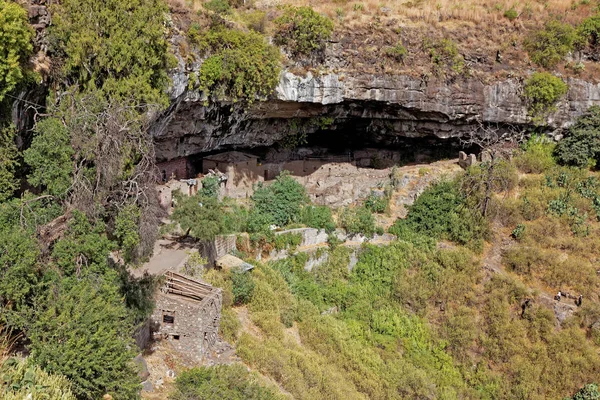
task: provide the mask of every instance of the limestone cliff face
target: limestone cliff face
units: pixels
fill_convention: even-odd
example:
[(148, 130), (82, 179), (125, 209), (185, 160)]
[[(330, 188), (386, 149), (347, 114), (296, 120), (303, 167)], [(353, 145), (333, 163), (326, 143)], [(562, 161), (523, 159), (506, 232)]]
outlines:
[[(487, 125), (503, 128), (526, 126), (530, 124), (525, 103), (522, 97), (522, 81), (516, 78), (503, 80), (486, 84), (475, 78), (459, 79), (454, 81), (430, 80), (403, 75), (397, 76), (352, 75), (331, 73), (318, 76), (308, 75), (303, 77), (287, 72), (282, 73), (278, 87), (271, 99), (256, 102), (248, 108), (225, 102), (218, 104), (210, 103), (197, 91), (187, 91), (187, 74), (180, 72), (173, 76), (173, 86), (171, 92), (172, 106), (158, 118), (152, 132), (156, 139), (159, 160), (214, 150), (268, 146), (298, 134), (309, 135), (320, 130), (352, 129), (361, 130), (366, 143), (392, 144), (401, 137), (435, 137), (444, 139), (459, 136)], [(549, 130), (558, 132), (593, 104), (600, 104), (600, 85), (568, 77), (569, 91), (565, 99), (558, 104), (557, 111), (548, 117)]]

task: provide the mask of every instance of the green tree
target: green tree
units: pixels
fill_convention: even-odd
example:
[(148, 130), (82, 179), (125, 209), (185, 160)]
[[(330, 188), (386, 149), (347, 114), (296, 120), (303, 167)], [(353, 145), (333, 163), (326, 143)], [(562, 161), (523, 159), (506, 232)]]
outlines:
[(600, 160), (600, 106), (592, 106), (582, 115), (578, 117), (574, 125), (568, 129), (564, 138), (560, 141), (556, 147), (556, 155), (560, 163), (568, 165), (574, 165), (580, 167), (588, 166), (591, 161), (597, 165)]
[(100, 88), (107, 96), (127, 101), (166, 104), (167, 100), (165, 90), (168, 82), (167, 69), (171, 62), (165, 32), (165, 27), (168, 9), (163, 0), (64, 0), (53, 7), (50, 40), (56, 53), (64, 58), (64, 74), (84, 84), (86, 89)]
[(555, 20), (551, 20), (545, 23), (544, 28), (532, 33), (525, 41), (525, 47), (528, 52), (530, 57), (533, 62), (545, 68), (552, 68), (558, 64), (568, 53), (574, 49), (574, 46), (578, 39), (577, 33), (574, 27), (569, 24)]
[(528, 104), (528, 110), (530, 115), (536, 122), (541, 123), (546, 115), (551, 112), (555, 111), (555, 104), (568, 92), (568, 85), (558, 77), (546, 72), (534, 72), (525, 83), (524, 88), (524, 96)]
[(200, 89), (219, 97), (228, 96), (236, 100), (240, 99), (251, 102), (258, 96), (267, 96), (271, 94), (279, 81), (280, 65), (280, 56), (277, 48), (267, 43), (263, 36), (253, 31), (245, 32), (220, 27), (216, 27), (202, 34), (198, 33), (191, 37), (200, 50), (209, 57), (202, 63), (198, 76), (198, 84)]
[(138, 229), (140, 214), (139, 208), (134, 204), (129, 204), (122, 208), (119, 212), (115, 220), (115, 226), (114, 233), (124, 254), (125, 261), (129, 262), (136, 259), (135, 251), (140, 242), (140, 237)]
[(19, 4), (13, 1), (0, 0), (0, 101), (22, 81), (24, 77), (23, 68), (28, 59), (33, 47), (31, 41), (33, 37), (33, 31), (28, 24), (27, 13)]
[(279, 226), (285, 226), (293, 222), (299, 221), (301, 216), (302, 207), (308, 203), (308, 199), (305, 188), (292, 177), (288, 171), (283, 171), (270, 186), (259, 185), (252, 196), (252, 198), (255, 208), (258, 213), (271, 216), (273, 223)]
[(359, 207), (349, 207), (344, 209), (340, 216), (339, 222), (341, 227), (345, 229), (347, 233), (351, 235), (362, 234), (367, 237), (373, 237), (377, 230), (374, 217), (371, 211), (364, 205)]
[(328, 18), (317, 13), (310, 7), (306, 6), (298, 7), (286, 6), (283, 10), (283, 14), (273, 21), (276, 27), (274, 35), (274, 40), (276, 44), (285, 46), (291, 52), (297, 55), (299, 54), (308, 55), (313, 52), (323, 50), (326, 42), (332, 35), (334, 26), (332, 21)]
[(176, 200), (177, 204), (171, 218), (180, 225), (185, 234), (193, 237), (199, 240), (213, 240), (215, 236), (224, 233), (225, 229), (224, 211), (222, 206), (216, 197), (208, 196), (203, 196), (200, 192), (193, 196), (188, 196), (181, 194), (176, 194)]
[(73, 172), (74, 154), (69, 133), (63, 123), (58, 118), (48, 118), (39, 122), (36, 127), (36, 134), (29, 149), (25, 150), (24, 155), (25, 163), (31, 167), (31, 172), (28, 176), (28, 180), (31, 185), (44, 188), (50, 194), (61, 197), (65, 196), (71, 185)]
[(4, 129), (0, 128), (0, 202), (4, 201), (11, 197), (14, 192), (18, 187), (18, 182), (15, 177), (15, 173), (19, 164), (18, 161), (18, 151), (14, 141), (14, 130), (11, 126)]
[(23, 321), (13, 319), (31, 305), (31, 298), (34, 288), (38, 281), (38, 269), (37, 260), (39, 252), (35, 239), (17, 226), (12, 226), (4, 229), (0, 228), (0, 324), (5, 323), (12, 325), (20, 326)]
[(36, 316), (27, 329), (32, 359), (47, 372), (66, 376), (73, 384), (72, 391), (80, 399), (96, 400), (108, 393), (116, 400), (139, 399), (139, 386), (136, 371), (132, 363), (134, 343), (131, 338), (133, 333), (131, 319), (123, 303), (122, 297), (116, 286), (100, 277), (89, 279), (68, 279), (55, 283), (38, 301)]

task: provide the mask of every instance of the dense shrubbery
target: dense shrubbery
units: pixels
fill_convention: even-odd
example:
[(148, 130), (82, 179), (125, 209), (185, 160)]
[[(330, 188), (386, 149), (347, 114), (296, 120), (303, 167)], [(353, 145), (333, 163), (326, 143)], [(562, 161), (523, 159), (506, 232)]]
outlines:
[(218, 26), (204, 32), (194, 31), (194, 35), (189, 35), (192, 41), (200, 50), (209, 56), (202, 64), (197, 78), (200, 89), (218, 97), (227, 96), (252, 102), (258, 96), (266, 96), (270, 94), (278, 83), (280, 67), (280, 57), (277, 49), (266, 42), (263, 36), (253, 31), (245, 32)]
[(27, 11), (21, 7), (18, 3), (12, 1), (0, 0), (0, 101), (2, 101), (5, 95), (13, 90), (25, 77), (24, 67), (33, 48), (31, 41), (33, 38), (33, 32), (28, 24), (27, 15)]
[(429, 55), (433, 64), (438, 72), (443, 72), (447, 69), (449, 69), (455, 73), (459, 74), (464, 71), (464, 59), (460, 53), (458, 47), (455, 42), (449, 39), (442, 39), (434, 41), (426, 39), (423, 45), (424, 49)]
[(93, 0), (65, 0), (54, 6), (50, 38), (53, 52), (64, 60), (64, 72), (68, 78), (78, 81), (82, 85), (89, 89), (100, 88), (107, 96), (129, 102), (134, 99), (140, 102), (166, 104), (167, 69), (171, 61), (164, 29), (168, 8), (162, 0), (109, 0), (101, 2)]
[(232, 365), (223, 365), (212, 367), (193, 368), (184, 372), (177, 378), (176, 385), (176, 391), (168, 397), (172, 400), (190, 400), (194, 399), (215, 400), (220, 399), (243, 400), (273, 400), (283, 398), (271, 389), (267, 388), (259, 383), (257, 377), (249, 372), (245, 366), (238, 364)]
[(541, 173), (550, 169), (556, 164), (553, 154), (555, 148), (555, 144), (550, 139), (543, 136), (534, 135), (526, 141), (522, 152), (515, 157), (515, 164), (523, 173)]
[(528, 52), (531, 59), (534, 63), (546, 68), (551, 68), (557, 65), (569, 52), (573, 50), (578, 38), (576, 29), (568, 23), (563, 23), (557, 20), (547, 21), (543, 29), (535, 32), (526, 39), (525, 43), (525, 47)]
[(339, 217), (339, 223), (342, 228), (346, 230), (347, 233), (351, 235), (361, 234), (367, 237), (373, 237), (378, 231), (373, 214), (365, 205), (357, 207), (346, 207), (341, 213)]
[(600, 107), (593, 106), (588, 109), (586, 113), (579, 117), (573, 126), (569, 128), (564, 138), (558, 144), (556, 148), (556, 154), (558, 159), (562, 164), (573, 165), (580, 167), (586, 167), (591, 163), (597, 165), (600, 160)]
[(40, 399), (61, 400), (76, 400), (70, 389), (71, 384), (67, 378), (61, 375), (49, 374), (36, 365), (30, 365), (28, 359), (20, 360), (13, 358), (9, 358), (3, 362), (0, 359), (0, 373), (3, 377), (0, 381), (0, 397), (4, 400)]
[(321, 50), (325, 47), (325, 42), (330, 38), (333, 31), (333, 22), (328, 18), (317, 13), (311, 7), (294, 7), (288, 6), (283, 8), (283, 15), (274, 20), (275, 27), (274, 40), (276, 44), (285, 46), (292, 54), (299, 54), (308, 55), (313, 52)]
[(554, 111), (556, 103), (568, 92), (568, 86), (561, 79), (547, 72), (534, 72), (531, 76), (525, 83), (524, 90), (524, 96), (528, 104), (528, 110), (531, 117), (537, 122), (542, 122), (544, 117), (549, 113)]

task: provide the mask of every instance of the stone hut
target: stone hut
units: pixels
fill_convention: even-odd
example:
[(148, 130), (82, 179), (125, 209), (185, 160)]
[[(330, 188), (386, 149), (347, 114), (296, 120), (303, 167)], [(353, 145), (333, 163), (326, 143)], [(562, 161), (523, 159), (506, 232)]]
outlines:
[(193, 169), (187, 157), (182, 157), (171, 160), (163, 162), (157, 164), (160, 174), (159, 181), (163, 182), (167, 182), (173, 178), (178, 179), (188, 179), (192, 173)]
[(173, 345), (175, 349), (189, 357), (199, 360), (213, 347), (216, 341), (220, 321), (222, 298), (222, 293), (221, 289), (180, 274), (168, 270), (164, 275), (165, 281), (156, 296), (156, 307), (151, 319), (153, 336), (169, 340)]

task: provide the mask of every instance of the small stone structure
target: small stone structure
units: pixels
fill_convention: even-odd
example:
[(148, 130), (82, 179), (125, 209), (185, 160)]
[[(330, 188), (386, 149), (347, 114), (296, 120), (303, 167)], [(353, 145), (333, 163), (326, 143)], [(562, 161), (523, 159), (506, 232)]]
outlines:
[(187, 179), (191, 176), (192, 172), (192, 167), (187, 157), (181, 157), (168, 161), (156, 164), (159, 170), (160, 176), (160, 182), (166, 182), (170, 180), (174, 177), (176, 179)]
[(217, 235), (213, 241), (206, 241), (199, 243), (198, 248), (200, 254), (207, 259), (207, 263), (209, 267), (213, 267), (217, 259), (218, 259), (237, 250), (236, 241), (236, 235)]
[(227, 270), (238, 269), (245, 272), (250, 270), (254, 268), (254, 266), (246, 262), (239, 258), (229, 254), (227, 254), (216, 260), (215, 264), (217, 268), (223, 269)]
[(493, 159), (491, 153), (488, 151), (483, 151), (477, 156), (474, 154), (468, 154), (468, 155), (464, 152), (460, 150), (458, 162), (461, 168), (465, 169), (470, 166), (475, 165), (479, 163), (491, 162)]
[(220, 320), (222, 300), (222, 292), (220, 288), (215, 288), (210, 285), (168, 270), (164, 275), (165, 282), (156, 295), (156, 308), (151, 317), (153, 336), (169, 340), (173, 345), (175, 349), (189, 357), (200, 361), (203, 356), (209, 352), (216, 342)]

